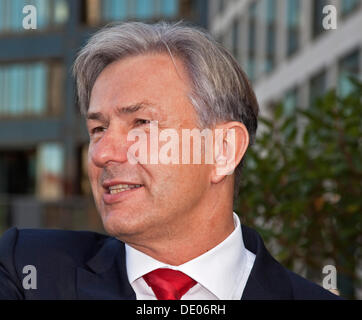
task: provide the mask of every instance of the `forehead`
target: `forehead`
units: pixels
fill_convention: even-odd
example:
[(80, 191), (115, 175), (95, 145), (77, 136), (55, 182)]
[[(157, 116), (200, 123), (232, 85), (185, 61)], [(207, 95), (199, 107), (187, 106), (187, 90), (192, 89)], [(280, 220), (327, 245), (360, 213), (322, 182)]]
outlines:
[(141, 101), (148, 101), (162, 110), (158, 110), (168, 113), (173, 112), (190, 112), (194, 111), (192, 106), (187, 96), (190, 91), (190, 84), (188, 76), (185, 71), (183, 63), (177, 58), (172, 61), (171, 57), (166, 54), (149, 54), (143, 55), (128, 57), (110, 64), (102, 71), (96, 80), (91, 93), (90, 104), (88, 112), (108, 112), (120, 106), (137, 104)]

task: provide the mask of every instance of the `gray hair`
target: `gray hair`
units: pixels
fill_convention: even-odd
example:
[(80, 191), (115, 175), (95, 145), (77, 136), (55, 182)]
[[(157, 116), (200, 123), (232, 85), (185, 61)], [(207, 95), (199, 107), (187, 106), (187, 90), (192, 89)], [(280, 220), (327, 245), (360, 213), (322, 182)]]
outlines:
[[(249, 137), (249, 146), (254, 143), (257, 126), (257, 119), (259, 108), (257, 100), (248, 79), (238, 63), (228, 51), (211, 37), (207, 32), (196, 26), (189, 26), (183, 22), (171, 23), (161, 22), (154, 24), (147, 24), (140, 22), (126, 22), (116, 25), (109, 25), (99, 31), (91, 37), (85, 47), (79, 52), (73, 68), (77, 86), (77, 97), (81, 112), (84, 116), (89, 106), (90, 97), (93, 86), (98, 76), (106, 66), (113, 62), (129, 56), (134, 56), (149, 53), (165, 53), (178, 58), (182, 61), (191, 81), (191, 91), (188, 96), (198, 116), (199, 126), (211, 128), (220, 122), (229, 121), (238, 121), (244, 124), (248, 131)], [(235, 171), (234, 199), (238, 194), (243, 161), (242, 159)]]

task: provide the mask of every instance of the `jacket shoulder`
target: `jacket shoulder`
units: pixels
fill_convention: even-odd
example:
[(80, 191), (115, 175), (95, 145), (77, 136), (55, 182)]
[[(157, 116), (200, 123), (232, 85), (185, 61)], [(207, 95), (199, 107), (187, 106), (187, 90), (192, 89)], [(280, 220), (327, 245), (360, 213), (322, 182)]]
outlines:
[(25, 265), (44, 266), (52, 266), (56, 269), (83, 266), (99, 249), (104, 243), (110, 237), (99, 233), (87, 231), (74, 231), (50, 229), (18, 229), (14, 227), (5, 232), (0, 239), (0, 267), (7, 270), (14, 276), (19, 275)]
[(80, 262), (89, 258), (98, 250), (109, 236), (94, 232), (88, 231), (75, 231), (51, 229), (18, 229), (14, 227), (5, 232), (0, 239), (0, 257), (10, 256), (13, 255), (22, 260), (28, 257), (32, 256), (32, 260), (36, 260), (43, 256), (48, 259), (52, 256), (57, 255), (69, 256)]
[(319, 285), (306, 279), (299, 275), (287, 269), (289, 275), (292, 286), (294, 299), (299, 300), (341, 300), (342, 298), (325, 289)]
[(242, 225), (242, 230), (245, 247), (256, 255), (253, 267), (243, 294), (243, 299), (251, 299), (258, 300), (262, 299), (281, 300), (317, 300), (340, 299), (340, 297), (326, 290), (320, 286), (308, 280), (289, 270), (279, 263), (267, 250), (260, 235), (255, 230)]
[[(53, 292), (55, 297), (64, 297), (63, 286), (72, 287), (75, 280), (75, 272), (78, 267), (84, 267), (89, 259), (99, 250), (110, 237), (99, 233), (87, 231), (74, 231), (39, 229), (18, 229), (15, 227), (6, 231), (0, 239), (0, 299), (23, 299), (27, 297), (42, 297), (41, 294), (45, 292)], [(22, 282), (25, 276), (24, 271), (29, 265), (36, 268), (39, 290), (24, 290)], [(72, 290), (67, 290), (71, 293), (65, 297), (73, 297)]]

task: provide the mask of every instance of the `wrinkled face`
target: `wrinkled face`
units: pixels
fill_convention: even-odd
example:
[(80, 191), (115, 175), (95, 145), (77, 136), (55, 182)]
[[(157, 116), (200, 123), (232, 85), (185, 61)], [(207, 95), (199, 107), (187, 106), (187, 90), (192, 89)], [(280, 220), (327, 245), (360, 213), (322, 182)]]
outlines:
[[(112, 235), (124, 239), (136, 236), (147, 238), (157, 238), (166, 233), (172, 233), (187, 227), (206, 193), (209, 185), (210, 166), (199, 164), (170, 164), (130, 163), (127, 152), (134, 141), (127, 141), (127, 135), (132, 130), (142, 130), (146, 134), (148, 145), (150, 145), (150, 121), (158, 121), (158, 131), (171, 127), (181, 135), (181, 130), (185, 128), (193, 129), (197, 127), (196, 112), (187, 97), (189, 86), (188, 78), (180, 60), (176, 59), (177, 71), (170, 57), (165, 54), (150, 54), (126, 58), (108, 65), (100, 74), (93, 86), (87, 118), (87, 125), (90, 136), (88, 159), (88, 171), (94, 198), (106, 231)], [(158, 142), (158, 151), (167, 142)]]

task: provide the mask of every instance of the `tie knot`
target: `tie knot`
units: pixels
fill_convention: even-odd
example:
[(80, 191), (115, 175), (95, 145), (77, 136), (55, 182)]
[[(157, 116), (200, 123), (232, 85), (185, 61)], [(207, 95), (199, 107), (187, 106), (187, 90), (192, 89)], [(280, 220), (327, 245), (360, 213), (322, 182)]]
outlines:
[(158, 300), (180, 300), (183, 295), (192, 287), (196, 284), (196, 281), (191, 278), (185, 274), (183, 272), (166, 268), (160, 268), (155, 270), (144, 275), (143, 277), (146, 282), (152, 289), (156, 296)]

